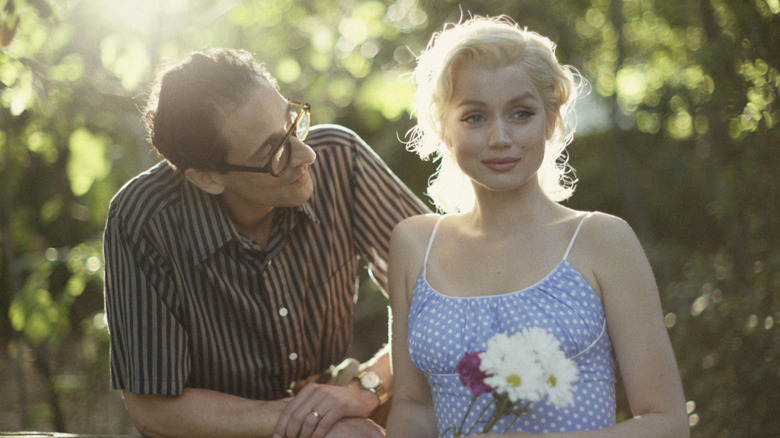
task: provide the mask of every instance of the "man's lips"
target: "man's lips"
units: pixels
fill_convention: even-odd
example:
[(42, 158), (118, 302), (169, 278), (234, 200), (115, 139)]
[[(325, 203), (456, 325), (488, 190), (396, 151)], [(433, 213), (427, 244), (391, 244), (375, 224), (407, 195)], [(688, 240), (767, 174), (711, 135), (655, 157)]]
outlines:
[(308, 179), (309, 175), (308, 169), (307, 169), (302, 172), (294, 179), (290, 181), (290, 184), (298, 184), (304, 182)]
[(519, 163), (520, 159), (513, 157), (502, 157), (498, 158), (483, 160), (483, 164), (490, 169), (495, 171), (502, 172), (508, 171), (512, 169)]

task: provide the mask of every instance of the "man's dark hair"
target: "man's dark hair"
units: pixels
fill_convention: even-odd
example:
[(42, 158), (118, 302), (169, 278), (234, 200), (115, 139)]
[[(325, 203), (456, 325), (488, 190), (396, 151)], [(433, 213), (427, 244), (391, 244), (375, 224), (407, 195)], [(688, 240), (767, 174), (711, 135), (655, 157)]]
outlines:
[(272, 87), (277, 88), (276, 82), (263, 65), (256, 62), (251, 54), (243, 50), (225, 49), (211, 49), (206, 51), (194, 52), (188, 59), (165, 69), (159, 73), (151, 92), (143, 115), (149, 140), (158, 152), (174, 167), (181, 170), (192, 168), (200, 170), (213, 170), (215, 165), (224, 161), (230, 145), (221, 132), (222, 122), (229, 113), (243, 106), (250, 90), (257, 85), (259, 79), (267, 81)]

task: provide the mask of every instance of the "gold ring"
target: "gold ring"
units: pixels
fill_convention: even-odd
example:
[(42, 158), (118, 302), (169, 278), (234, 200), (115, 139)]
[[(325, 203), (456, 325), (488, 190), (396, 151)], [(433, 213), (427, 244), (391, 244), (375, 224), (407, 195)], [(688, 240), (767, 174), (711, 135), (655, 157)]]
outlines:
[(312, 410), (311, 413), (314, 417), (315, 416), (319, 421), (323, 416), (315, 410)]

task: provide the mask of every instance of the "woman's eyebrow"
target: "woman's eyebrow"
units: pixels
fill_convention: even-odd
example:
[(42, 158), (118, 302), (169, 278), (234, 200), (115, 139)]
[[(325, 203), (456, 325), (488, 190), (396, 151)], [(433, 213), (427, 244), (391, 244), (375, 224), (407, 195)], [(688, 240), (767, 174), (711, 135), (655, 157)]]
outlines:
[[(529, 91), (526, 91), (516, 96), (510, 100), (510, 104), (514, 104), (535, 98), (534, 94)], [(467, 99), (457, 103), (457, 106), (461, 107), (464, 106), (480, 106), (485, 105), (484, 101), (477, 99)]]

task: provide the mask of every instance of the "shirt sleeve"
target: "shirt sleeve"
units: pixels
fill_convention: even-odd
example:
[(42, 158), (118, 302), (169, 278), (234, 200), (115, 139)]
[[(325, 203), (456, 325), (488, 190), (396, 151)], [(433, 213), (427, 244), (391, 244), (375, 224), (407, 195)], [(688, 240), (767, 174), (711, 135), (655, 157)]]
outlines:
[(367, 145), (360, 137), (353, 133), (355, 141), (354, 193), (355, 197), (354, 241), (361, 256), (366, 260), (377, 283), (383, 290), (387, 291), (387, 266), (390, 236), (395, 225), (405, 218), (430, 212), (423, 202), (398, 178), (376, 152)]
[(186, 332), (179, 322), (173, 310), (177, 305), (174, 294), (163, 294), (174, 290), (170, 277), (164, 271), (164, 263), (153, 245), (148, 244), (142, 233), (130, 232), (116, 212), (110, 213), (104, 236), (105, 284), (105, 305), (110, 337), (111, 389), (122, 389), (141, 394), (177, 395), (182, 393), (190, 371), (189, 355)]

